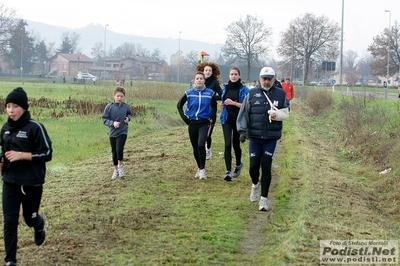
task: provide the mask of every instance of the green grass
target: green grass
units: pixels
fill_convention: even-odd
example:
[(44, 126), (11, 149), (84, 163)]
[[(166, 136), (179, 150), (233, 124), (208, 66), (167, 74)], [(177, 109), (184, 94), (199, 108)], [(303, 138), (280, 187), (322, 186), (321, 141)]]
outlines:
[[(268, 213), (258, 212), (258, 205), (249, 201), (251, 183), (247, 169), (249, 165), (247, 142), (242, 145), (244, 168), (240, 177), (229, 183), (223, 180), (225, 169), (223, 155), (224, 146), (221, 125), (217, 123), (213, 135), (213, 157), (207, 163), (207, 181), (193, 179), (196, 169), (186, 127), (177, 115), (176, 104), (187, 86), (166, 83), (144, 82), (127, 89), (127, 101), (133, 106), (146, 106), (130, 124), (128, 139), (125, 148), (125, 162), (126, 178), (111, 181), (112, 165), (106, 127), (101, 122), (101, 113), (85, 115), (69, 112), (67, 116), (60, 118), (41, 117), (53, 142), (54, 158), (48, 165), (49, 170), (45, 184), (41, 210), (46, 215), (48, 235), (43, 246), (35, 247), (32, 232), (20, 219), (18, 260), (21, 265), (265, 265), (319, 265), (319, 239), (397, 239), (400, 234), (398, 223), (398, 185), (395, 168), (384, 178), (377, 173), (382, 166), (368, 163), (366, 153), (357, 160), (350, 158), (347, 151), (362, 153), (344, 144), (343, 116), (347, 112), (339, 108), (342, 97), (334, 96), (334, 104), (318, 116), (311, 115), (305, 102), (298, 98), (293, 101), (291, 117), (284, 124), (284, 132), (273, 166), (273, 181), (271, 189), (272, 210)], [(88, 102), (108, 102), (112, 97), (113, 86), (96, 88), (76, 86), (73, 94), (67, 93), (69, 85), (55, 84), (44, 97), (60, 101), (73, 97)], [(388, 116), (396, 115), (396, 103), (388, 103), (382, 100), (367, 102), (367, 107), (374, 110), (383, 104)], [(43, 85), (26, 83), (24, 87), (32, 98), (42, 97)], [(18, 84), (14, 83), (0, 83), (0, 94), (5, 95)], [(32, 106), (32, 112), (39, 112)], [(0, 249), (4, 253), (1, 240)]]

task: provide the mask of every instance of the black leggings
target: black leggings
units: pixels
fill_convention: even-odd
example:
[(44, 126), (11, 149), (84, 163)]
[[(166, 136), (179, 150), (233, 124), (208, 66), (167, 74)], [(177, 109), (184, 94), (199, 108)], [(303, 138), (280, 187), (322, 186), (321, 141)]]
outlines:
[(30, 227), (38, 227), (42, 225), (42, 220), (38, 213), (42, 195), (43, 189), (42, 185), (36, 186), (24, 186), (3, 182), (2, 203), (4, 222), (4, 240), (6, 256), (4, 261), (16, 261), (18, 235), (18, 225), (20, 206), (22, 203), (23, 215), (26, 225)]
[(205, 147), (205, 143), (207, 139), (207, 133), (209, 129), (210, 124), (207, 120), (207, 122), (201, 123), (191, 123), (188, 127), (188, 131), (190, 140), (193, 150), (193, 154), (199, 169), (204, 169), (205, 167), (206, 155)]
[(127, 137), (126, 133), (122, 135), (117, 136), (119, 137), (110, 137), (110, 142), (112, 154), (112, 158), (114, 166), (116, 166), (118, 165), (118, 161), (122, 161), (123, 159), (123, 153), (124, 147)]
[(227, 172), (232, 170), (232, 151), (231, 153), (232, 145), (235, 153), (236, 162), (236, 166), (240, 165), (241, 164), (241, 160), (242, 152), (240, 145), (240, 138), (239, 140), (240, 135), (237, 130), (236, 124), (234, 125), (228, 124), (230, 123), (226, 123), (222, 125), (223, 132), (225, 145), (224, 156), (226, 168)]
[(208, 136), (206, 145), (207, 149), (210, 149), (211, 148), (212, 140), (211, 136), (214, 128), (215, 126), (215, 124), (212, 124), (211, 127), (208, 132)]
[(261, 167), (261, 172), (262, 170), (261, 179), (261, 196), (267, 198), (271, 182), (272, 176), (271, 172), (272, 162), (272, 158), (266, 156), (262, 156), (260, 157), (250, 157), (250, 164), (249, 173), (253, 184), (257, 184), (259, 182), (260, 170), (260, 165)]

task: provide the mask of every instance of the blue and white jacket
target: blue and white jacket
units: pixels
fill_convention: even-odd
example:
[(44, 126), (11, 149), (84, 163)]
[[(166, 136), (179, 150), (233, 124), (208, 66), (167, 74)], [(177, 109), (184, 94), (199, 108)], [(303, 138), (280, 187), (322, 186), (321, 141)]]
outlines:
[[(204, 87), (201, 91), (194, 88), (187, 90), (177, 104), (177, 108), (180, 115), (184, 122), (189, 125), (193, 121), (198, 121), (211, 119), (215, 122), (216, 115), (217, 103), (215, 97), (215, 92), (211, 89)], [(187, 102), (185, 111), (183, 111), (183, 106)]]

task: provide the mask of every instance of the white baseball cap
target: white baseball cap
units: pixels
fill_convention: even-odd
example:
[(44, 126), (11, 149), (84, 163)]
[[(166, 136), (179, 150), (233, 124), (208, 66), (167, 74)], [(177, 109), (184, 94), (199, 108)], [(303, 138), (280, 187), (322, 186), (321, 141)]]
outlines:
[(263, 67), (260, 72), (260, 77), (263, 78), (273, 78), (275, 77), (275, 73), (274, 70), (270, 67)]

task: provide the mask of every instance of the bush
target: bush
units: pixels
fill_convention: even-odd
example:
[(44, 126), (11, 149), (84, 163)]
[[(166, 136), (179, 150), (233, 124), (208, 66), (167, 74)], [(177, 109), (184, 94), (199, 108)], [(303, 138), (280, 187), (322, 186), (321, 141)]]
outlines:
[(362, 156), (363, 160), (376, 165), (380, 165), (383, 167), (388, 164), (392, 156), (398, 152), (393, 149), (397, 146), (392, 143), (397, 143), (398, 133), (400, 126), (396, 118), (398, 114), (391, 114), (396, 111), (383, 106), (381, 101), (376, 99), (360, 99), (356, 97), (351, 98), (343, 97), (338, 107), (337, 124), (342, 126), (338, 128), (343, 133), (342, 135), (346, 146)]
[(309, 108), (310, 114), (313, 115), (318, 115), (328, 108), (333, 105), (333, 99), (331, 93), (324, 91), (312, 89), (308, 89), (308, 91), (306, 94), (306, 103)]

